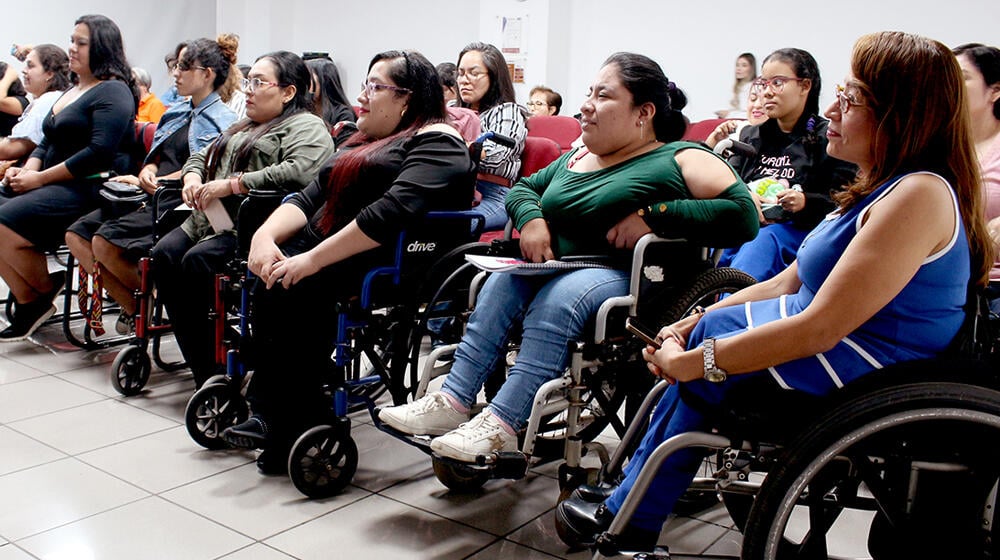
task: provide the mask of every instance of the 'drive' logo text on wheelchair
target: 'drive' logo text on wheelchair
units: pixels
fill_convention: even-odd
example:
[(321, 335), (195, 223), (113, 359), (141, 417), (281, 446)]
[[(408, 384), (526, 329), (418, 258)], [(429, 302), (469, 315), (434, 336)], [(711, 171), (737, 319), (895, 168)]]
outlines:
[(432, 242), (424, 242), (414, 241), (409, 244), (406, 249), (407, 253), (422, 252), (431, 252), (435, 251), (436, 247), (436, 243)]

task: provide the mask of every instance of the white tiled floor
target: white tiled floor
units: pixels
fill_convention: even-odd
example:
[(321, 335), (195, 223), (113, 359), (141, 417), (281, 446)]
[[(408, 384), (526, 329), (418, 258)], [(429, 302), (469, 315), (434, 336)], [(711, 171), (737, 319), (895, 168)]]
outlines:
[[(569, 553), (555, 535), (551, 516), (558, 492), (554, 464), (538, 467), (523, 481), (490, 481), (478, 495), (452, 495), (434, 478), (426, 455), (377, 431), (361, 416), (352, 431), (360, 452), (360, 466), (351, 486), (341, 496), (312, 502), (300, 495), (286, 478), (259, 475), (250, 452), (206, 451), (190, 440), (183, 425), (184, 406), (194, 387), (189, 375), (155, 372), (145, 393), (131, 398), (120, 397), (111, 386), (109, 370), (117, 349), (86, 352), (70, 348), (55, 325), (43, 327), (32, 341), (0, 346), (0, 560), (45, 559), (59, 560), (184, 559), (268, 560), (367, 557), (402, 558), (522, 558), (526, 559), (589, 558), (589, 552)], [(680, 518), (669, 522), (662, 539), (676, 553), (737, 554), (740, 538), (723, 510), (715, 509), (698, 519)]]

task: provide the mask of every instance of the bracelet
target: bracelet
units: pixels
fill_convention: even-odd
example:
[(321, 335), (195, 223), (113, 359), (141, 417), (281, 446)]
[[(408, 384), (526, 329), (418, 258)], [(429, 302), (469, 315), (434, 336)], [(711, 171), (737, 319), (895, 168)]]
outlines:
[(242, 174), (232, 175), (229, 179), (230, 185), (233, 194), (236, 195), (242, 194), (242, 191), (240, 183), (240, 178)]
[(697, 315), (699, 316), (705, 314), (706, 311), (704, 307), (700, 306), (696, 306), (688, 313), (688, 317)]

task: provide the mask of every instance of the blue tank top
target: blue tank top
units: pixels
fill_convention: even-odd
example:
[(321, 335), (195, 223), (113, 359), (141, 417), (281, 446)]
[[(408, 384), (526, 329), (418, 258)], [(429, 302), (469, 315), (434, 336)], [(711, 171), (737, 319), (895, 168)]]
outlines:
[[(956, 218), (956, 228), (949, 243), (938, 252), (928, 257), (902, 291), (872, 317), (828, 352), (768, 368), (781, 385), (814, 393), (823, 393), (873, 370), (900, 361), (932, 357), (942, 352), (956, 335), (964, 319), (964, 307), (971, 270), (968, 243), (954, 191), (949, 186)], [(879, 187), (863, 200), (843, 214), (830, 214), (804, 240), (798, 251), (798, 275), (803, 284), (797, 293), (772, 300), (751, 303), (746, 311), (749, 327), (801, 312), (811, 301), (861, 227), (868, 207), (890, 193), (904, 177), (899, 177)], [(828, 375), (813, 375), (819, 369)]]

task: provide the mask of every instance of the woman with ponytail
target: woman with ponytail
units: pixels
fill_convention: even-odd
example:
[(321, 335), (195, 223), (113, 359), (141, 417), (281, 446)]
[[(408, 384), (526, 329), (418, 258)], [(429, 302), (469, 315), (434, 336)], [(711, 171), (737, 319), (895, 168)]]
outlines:
[[(474, 171), (464, 139), (447, 123), (442, 91), (434, 66), (416, 51), (387, 51), (373, 57), (359, 100), (358, 131), (323, 169), (318, 179), (277, 209), (254, 235), (248, 260), (250, 270), (259, 277), (253, 296), (253, 376), (247, 393), (254, 415), (246, 422), (228, 429), (222, 436), (236, 447), (264, 448), (257, 465), (266, 473), (284, 470), (290, 445), (302, 431), (320, 420), (329, 409), (321, 388), (333, 367), (330, 357), (334, 348), (336, 304), (344, 297), (357, 294), (363, 275), (375, 265), (390, 259), (398, 234), (430, 210), (457, 210), (465, 208), (473, 189)], [(286, 368), (290, 355), (297, 366), (292, 372)]]
[(191, 367), (197, 385), (222, 368), (215, 363), (213, 324), (206, 311), (211, 308), (214, 297), (214, 277), (234, 255), (237, 238), (231, 225), (210, 222), (205, 210), (227, 215), (234, 222), (239, 205), (248, 194), (258, 190), (293, 192), (300, 190), (311, 182), (334, 150), (332, 139), (323, 121), (312, 112), (312, 100), (308, 93), (310, 77), (305, 64), (298, 55), (284, 50), (259, 57), (241, 84), (247, 95), (247, 117), (233, 124), (205, 149), (191, 155), (182, 168), (182, 201), (193, 208), (192, 215), (178, 228), (163, 237), (152, 250), (154, 280), (174, 329), (175, 337), (187, 363)]
[[(638, 54), (618, 53), (607, 59), (597, 76), (581, 109), (584, 146), (568, 153), (531, 177), (519, 180), (507, 197), (506, 207), (520, 233), (520, 248), (525, 258), (536, 263), (563, 256), (605, 254), (629, 262), (637, 239), (650, 232), (718, 246), (731, 246), (752, 238), (757, 232), (756, 212), (746, 186), (723, 160), (699, 144), (679, 141), (685, 130), (685, 96), (653, 60)], [(517, 449), (517, 432), (524, 428), (539, 386), (562, 375), (569, 363), (569, 342), (580, 339), (601, 304), (609, 298), (628, 294), (630, 272), (618, 269), (588, 268), (554, 275), (534, 276), (494, 274), (486, 281), (442, 389), (407, 405), (382, 409), (380, 420), (407, 434), (439, 436), (430, 445), (438, 455), (472, 463), (478, 455)], [(470, 410), (487, 377), (505, 357), (509, 332), (522, 330), (521, 348), (503, 386), (485, 410), (469, 422)]]

